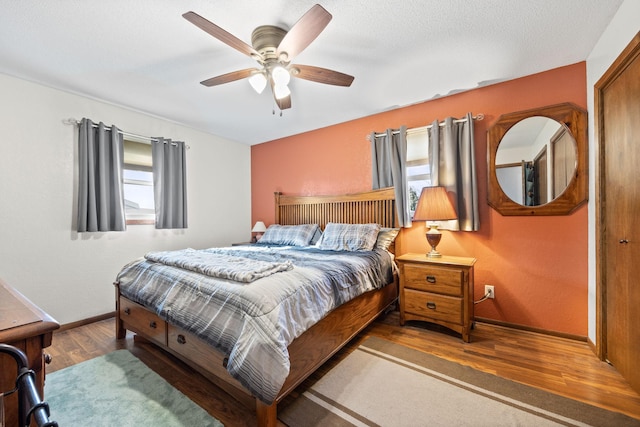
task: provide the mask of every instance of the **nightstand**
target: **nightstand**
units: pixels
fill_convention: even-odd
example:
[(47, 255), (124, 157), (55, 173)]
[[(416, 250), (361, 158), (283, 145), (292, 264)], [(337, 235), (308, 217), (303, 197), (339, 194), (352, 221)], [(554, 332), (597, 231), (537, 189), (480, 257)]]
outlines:
[(461, 334), (463, 341), (470, 342), (470, 332), (473, 321), (474, 270), (475, 258), (444, 256), (437, 258), (429, 258), (424, 254), (407, 253), (396, 258), (400, 271), (400, 324), (404, 325), (407, 320), (419, 320), (434, 323), (448, 328)]

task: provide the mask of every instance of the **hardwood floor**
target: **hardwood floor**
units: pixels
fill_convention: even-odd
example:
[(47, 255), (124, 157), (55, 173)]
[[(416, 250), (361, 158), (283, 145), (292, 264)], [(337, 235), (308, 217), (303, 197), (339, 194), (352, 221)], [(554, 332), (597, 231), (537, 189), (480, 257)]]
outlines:
[[(375, 336), (490, 373), (601, 407), (624, 413), (640, 420), (640, 397), (611, 366), (598, 360), (586, 343), (567, 339), (480, 323), (476, 324), (470, 343), (465, 343), (454, 334), (420, 322), (410, 322), (404, 327), (399, 326), (398, 313), (392, 312), (374, 322), (293, 393), (291, 399), (307, 385), (320, 377), (368, 336)], [(115, 324), (113, 318), (53, 334), (53, 345), (48, 350), (54, 360), (47, 367), (48, 373), (118, 349), (128, 349), (145, 363), (227, 426), (255, 426), (255, 417), (251, 412), (184, 364), (147, 342), (135, 342), (130, 332), (124, 340), (115, 340)], [(287, 399), (280, 405), (287, 405)]]

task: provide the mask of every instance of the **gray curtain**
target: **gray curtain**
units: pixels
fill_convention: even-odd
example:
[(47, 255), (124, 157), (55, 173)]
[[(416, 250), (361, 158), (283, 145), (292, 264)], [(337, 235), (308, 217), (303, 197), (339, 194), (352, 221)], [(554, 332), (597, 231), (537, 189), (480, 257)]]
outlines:
[(383, 136), (376, 136), (375, 131), (370, 135), (372, 158), (372, 175), (373, 189), (377, 189), (389, 187), (394, 187), (396, 205), (398, 220), (398, 226), (403, 227), (411, 227), (411, 218), (408, 207), (408, 194), (406, 168), (406, 155), (407, 151), (406, 130), (406, 126), (402, 126), (399, 130), (388, 129)]
[(440, 228), (450, 230), (477, 231), (479, 227), (478, 198), (474, 142), (474, 127), (472, 113), (467, 113), (466, 121), (456, 123), (454, 118), (450, 117), (444, 120), (444, 126), (440, 128), (438, 120), (434, 121), (430, 131), (430, 162), (431, 180), (433, 186), (443, 186), (455, 195), (454, 200), (454, 206), (458, 215), (458, 220), (440, 222)]
[(77, 228), (78, 232), (91, 232), (124, 231), (126, 227), (124, 203), (123, 167), (123, 134), (114, 126), (109, 127), (100, 122), (97, 126), (89, 119), (83, 118), (79, 126), (79, 173), (78, 196), (78, 215)]
[(156, 218), (156, 228), (161, 229), (187, 228), (187, 208), (186, 175), (185, 143), (157, 137), (157, 141), (152, 142), (152, 164), (154, 187), (154, 198)]

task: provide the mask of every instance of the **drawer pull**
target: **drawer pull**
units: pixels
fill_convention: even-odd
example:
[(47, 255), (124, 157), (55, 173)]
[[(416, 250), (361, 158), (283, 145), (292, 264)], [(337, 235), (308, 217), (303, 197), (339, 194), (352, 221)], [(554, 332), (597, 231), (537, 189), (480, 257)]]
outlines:
[(436, 308), (436, 303), (434, 302), (427, 302), (426, 305), (427, 308), (430, 309), (435, 310)]
[(428, 275), (427, 277), (426, 275), (426, 281), (430, 283), (436, 283), (436, 277), (432, 275)]
[(45, 364), (50, 364), (52, 361), (52, 356), (50, 354), (46, 353), (44, 353), (44, 360)]
[(131, 311), (129, 307), (127, 307), (124, 309), (124, 313), (128, 315), (132, 312)]
[(149, 325), (150, 328), (155, 329), (157, 328), (157, 324), (156, 321), (151, 321)]
[(229, 359), (227, 358), (229, 357), (224, 357), (223, 360), (222, 366), (226, 369), (228, 364)]
[(186, 344), (186, 339), (184, 335), (180, 334), (177, 337), (177, 342), (180, 344)]

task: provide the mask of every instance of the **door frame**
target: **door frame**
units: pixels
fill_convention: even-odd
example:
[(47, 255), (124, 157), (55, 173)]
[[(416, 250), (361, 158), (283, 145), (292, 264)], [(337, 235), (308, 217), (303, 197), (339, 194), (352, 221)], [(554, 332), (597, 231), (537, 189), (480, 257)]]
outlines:
[(607, 301), (606, 264), (605, 259), (606, 249), (606, 242), (603, 237), (606, 221), (604, 209), (606, 205), (605, 164), (605, 150), (603, 108), (604, 91), (624, 72), (628, 65), (640, 55), (640, 33), (639, 31), (594, 86), (595, 131), (595, 139), (598, 143), (598, 149), (596, 159), (596, 231), (596, 330), (595, 354), (602, 360), (606, 360), (607, 350), (607, 341), (606, 330), (607, 322)]

